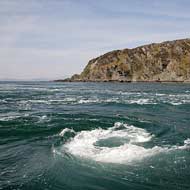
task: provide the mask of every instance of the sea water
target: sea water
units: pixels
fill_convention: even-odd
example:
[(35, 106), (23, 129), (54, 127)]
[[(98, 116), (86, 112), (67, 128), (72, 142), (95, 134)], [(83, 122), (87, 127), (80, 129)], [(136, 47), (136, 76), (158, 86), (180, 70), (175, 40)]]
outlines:
[(65, 83), (43, 82), (0, 82), (0, 189), (78, 189), (111, 190), (130, 189), (135, 190), (152, 189), (156, 190), (161, 189), (190, 189), (190, 85), (173, 83), (169, 84), (151, 83)]

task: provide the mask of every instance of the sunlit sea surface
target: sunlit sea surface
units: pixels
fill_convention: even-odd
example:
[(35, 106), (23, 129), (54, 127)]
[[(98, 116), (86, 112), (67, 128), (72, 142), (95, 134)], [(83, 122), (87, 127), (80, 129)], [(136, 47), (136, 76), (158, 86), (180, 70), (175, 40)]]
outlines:
[(32, 189), (36, 190), (40, 189), (85, 190), (166, 190), (190, 190), (190, 84), (130, 83), (64, 83), (42, 82), (0, 82), (0, 189)]

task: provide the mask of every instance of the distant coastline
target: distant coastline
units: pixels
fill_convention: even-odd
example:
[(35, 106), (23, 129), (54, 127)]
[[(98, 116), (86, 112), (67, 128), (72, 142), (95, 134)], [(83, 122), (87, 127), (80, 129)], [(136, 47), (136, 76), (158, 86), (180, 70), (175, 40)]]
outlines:
[(190, 81), (126, 81), (112, 80), (106, 81), (105, 79), (104, 81), (100, 80), (95, 80), (97, 81), (93, 80), (92, 81), (90, 80), (77, 80), (63, 79), (59, 79), (57, 80), (53, 80), (53, 82), (57, 82), (72, 83), (74, 82), (79, 83), (87, 83), (85, 82), (92, 83), (190, 83)]

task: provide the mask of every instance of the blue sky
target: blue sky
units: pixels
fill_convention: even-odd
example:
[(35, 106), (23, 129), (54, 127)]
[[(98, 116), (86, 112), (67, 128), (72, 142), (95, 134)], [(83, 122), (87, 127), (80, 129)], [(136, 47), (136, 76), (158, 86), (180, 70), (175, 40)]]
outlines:
[(190, 37), (190, 0), (95, 0), (1, 0), (0, 2), (0, 79), (25, 79), (29, 80), (38, 78), (43, 79), (52, 79), (63, 78), (71, 75), (75, 73), (80, 73), (89, 60), (111, 50), (117, 49), (132, 48), (143, 44)]

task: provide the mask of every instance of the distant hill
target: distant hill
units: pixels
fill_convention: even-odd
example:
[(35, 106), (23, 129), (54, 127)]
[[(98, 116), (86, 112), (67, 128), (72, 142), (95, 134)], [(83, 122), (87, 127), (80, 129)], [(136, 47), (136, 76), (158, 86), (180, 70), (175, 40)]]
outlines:
[(133, 49), (128, 49), (118, 50), (112, 51), (91, 60), (88, 63), (80, 75), (74, 75), (70, 78), (63, 81), (95, 81), (93, 82), (102, 81), (119, 81), (123, 82), (144, 81), (158, 81), (162, 82), (166, 81), (171, 82), (190, 82), (190, 39), (181, 39), (183, 40), (168, 41), (161, 43), (155, 43), (138, 47)]

